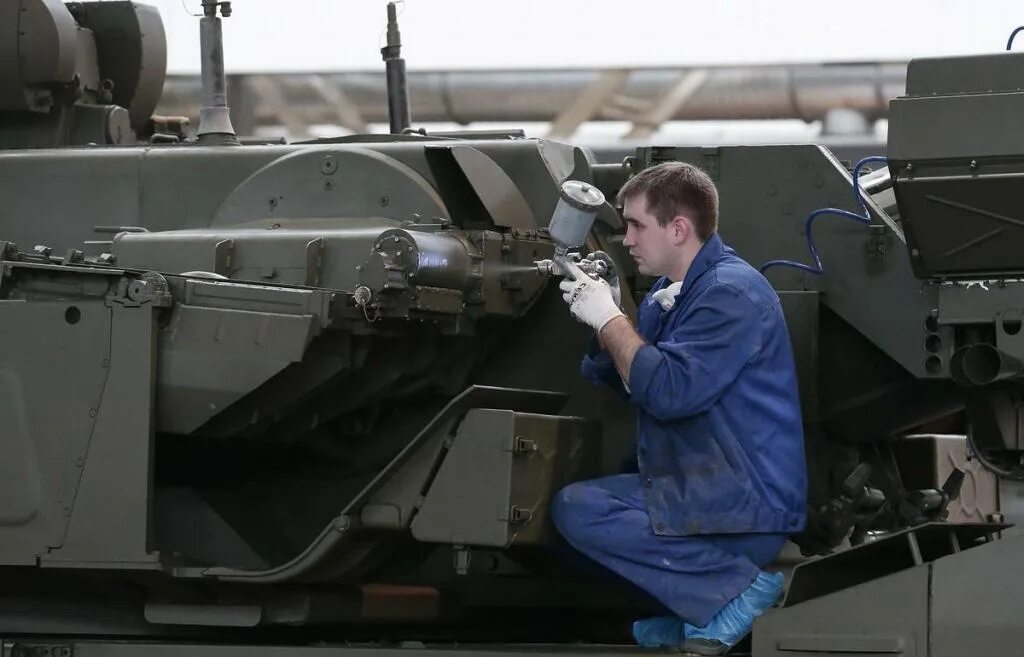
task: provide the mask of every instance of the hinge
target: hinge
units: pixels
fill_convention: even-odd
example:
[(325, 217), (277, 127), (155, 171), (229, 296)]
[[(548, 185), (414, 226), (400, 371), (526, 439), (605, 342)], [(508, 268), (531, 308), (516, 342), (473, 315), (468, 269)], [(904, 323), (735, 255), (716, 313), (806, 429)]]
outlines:
[(536, 441), (521, 437), (516, 435), (514, 443), (513, 452), (518, 455), (533, 453), (538, 451), (538, 447)]
[(509, 512), (508, 522), (514, 524), (524, 524), (530, 522), (533, 517), (533, 511), (527, 508), (518, 506), (511, 506)]

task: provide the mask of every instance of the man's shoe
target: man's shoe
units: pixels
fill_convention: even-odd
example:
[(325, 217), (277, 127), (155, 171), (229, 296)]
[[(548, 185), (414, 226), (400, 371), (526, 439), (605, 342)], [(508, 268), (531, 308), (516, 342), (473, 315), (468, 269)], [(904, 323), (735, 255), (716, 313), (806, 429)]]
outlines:
[(702, 657), (716, 657), (727, 654), (731, 647), (717, 640), (707, 639), (686, 639), (679, 647), (680, 652), (684, 655), (692, 655)]
[(781, 573), (772, 574), (761, 572), (749, 588), (732, 600), (708, 622), (706, 626), (699, 628), (686, 624), (684, 628), (684, 639), (680, 646), (681, 651), (703, 656), (712, 656), (723, 655), (751, 630), (754, 620), (775, 604), (781, 596), (784, 578)]
[(668, 616), (666, 617), (656, 617), (635, 621), (632, 627), (632, 632), (634, 639), (639, 646), (647, 648), (678, 648), (684, 640), (684, 621), (677, 617)]

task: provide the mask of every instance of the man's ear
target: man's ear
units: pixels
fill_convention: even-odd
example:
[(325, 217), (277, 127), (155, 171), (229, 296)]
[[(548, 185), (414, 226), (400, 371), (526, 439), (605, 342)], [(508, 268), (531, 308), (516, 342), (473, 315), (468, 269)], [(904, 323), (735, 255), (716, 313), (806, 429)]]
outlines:
[(673, 244), (680, 245), (687, 241), (694, 233), (694, 228), (692, 222), (684, 215), (678, 215), (673, 218), (672, 223), (673, 228), (672, 235)]

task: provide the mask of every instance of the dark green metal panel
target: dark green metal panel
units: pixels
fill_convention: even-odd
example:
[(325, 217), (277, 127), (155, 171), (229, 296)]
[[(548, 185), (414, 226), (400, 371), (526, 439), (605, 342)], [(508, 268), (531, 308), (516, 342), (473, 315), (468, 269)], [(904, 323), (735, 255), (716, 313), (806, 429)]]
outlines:
[(1019, 652), (1024, 641), (1024, 627), (1020, 619), (1020, 611), (1024, 604), (1024, 578), (1018, 569), (1004, 567), (1018, 559), (1024, 546), (1024, 537), (1006, 538), (938, 561), (932, 566), (930, 630), (930, 657), (953, 657), (966, 654), (1012, 655)]
[(149, 304), (133, 307), (114, 303), (111, 311), (109, 372), (95, 417), (95, 423), (84, 461), (80, 467), (81, 476), (71, 507), (67, 531), (60, 547), (41, 557), (43, 567), (108, 568), (112, 562), (126, 568), (158, 570), (162, 567), (152, 535), (152, 460), (157, 354), (157, 329), (154, 308)]
[[(9, 395), (0, 403), (6, 410), (2, 417), (11, 418), (11, 432), (0, 443), (4, 460), (17, 470), (3, 483), (2, 510), (4, 540), (0, 542), (0, 560), (8, 564), (34, 565), (39, 557), (64, 544), (83, 470), (95, 433), (97, 412), (103, 404), (111, 354), (111, 314), (100, 299), (79, 298), (62, 302), (28, 303), (21, 301), (0, 301), (0, 341), (6, 346), (0, 364), (0, 376)], [(41, 350), (13, 349), (12, 345), (44, 345)]]
[(518, 413), (510, 410), (477, 409), (467, 413), (410, 527), (416, 540), (466, 546), (477, 545), (499, 547), (550, 542), (552, 528), (548, 518), (551, 499), (560, 488), (569, 483), (595, 475), (599, 471), (600, 428), (579, 418)]
[(906, 96), (936, 96), (977, 93), (1002, 93), (1024, 90), (1024, 54), (1017, 52), (994, 52), (985, 54), (963, 56), (914, 58), (907, 65)]

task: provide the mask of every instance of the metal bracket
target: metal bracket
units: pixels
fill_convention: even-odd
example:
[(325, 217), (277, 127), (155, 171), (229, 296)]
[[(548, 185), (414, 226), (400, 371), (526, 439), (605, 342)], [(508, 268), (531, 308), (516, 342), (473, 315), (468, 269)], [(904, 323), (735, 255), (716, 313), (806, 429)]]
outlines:
[(160, 274), (153, 272), (147, 272), (136, 279), (122, 278), (114, 291), (107, 296), (107, 303), (120, 305), (126, 307), (139, 307), (146, 304), (151, 304), (157, 307), (168, 307), (172, 305), (173, 299), (166, 279)]
[(225, 239), (216, 243), (214, 250), (214, 272), (223, 276), (230, 278), (231, 270), (233, 263), (234, 240), (230, 239)]
[(453, 566), (457, 575), (467, 575), (471, 561), (471, 549), (462, 545), (456, 544), (453, 547)]
[(323, 238), (318, 238), (308, 242), (305, 248), (306, 260), (306, 270), (305, 285), (315, 287), (320, 285), (324, 250), (324, 242)]

